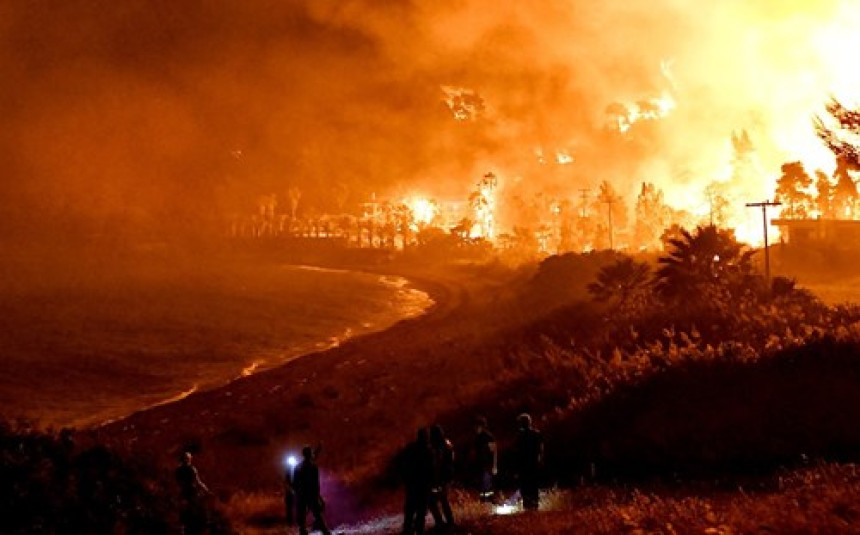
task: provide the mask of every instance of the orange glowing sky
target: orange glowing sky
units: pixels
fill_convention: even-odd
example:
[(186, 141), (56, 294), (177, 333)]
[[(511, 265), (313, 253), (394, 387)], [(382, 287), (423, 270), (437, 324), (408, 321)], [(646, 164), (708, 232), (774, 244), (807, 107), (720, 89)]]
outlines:
[[(702, 191), (708, 182), (730, 178), (731, 133), (746, 130), (756, 148), (756, 176), (731, 187), (736, 205), (771, 196), (781, 162), (800, 159), (810, 168), (833, 169), (832, 158), (815, 137), (811, 122), (832, 94), (853, 107), (860, 99), (860, 71), (854, 67), (853, 53), (860, 48), (860, 3), (846, 0), (799, 1), (731, 0), (698, 3), (689, 0), (613, 1), (555, 0), (535, 3), (474, 0), (384, 3), (367, 0), (206, 2), (71, 0), (60, 5), (0, 6), (0, 110), (4, 123), (0, 137), (1, 215), (18, 229), (43, 225), (46, 220), (128, 221), (173, 232), (173, 214), (183, 213), (181, 229), (212, 223), (210, 219), (250, 208), (261, 193), (285, 196), (291, 186), (303, 190), (301, 210), (340, 211), (335, 196), (354, 206), (373, 193), (423, 191), (432, 196), (464, 197), (487, 170), (498, 174), (501, 187), (575, 198), (577, 190), (607, 180), (630, 199), (644, 180), (662, 187), (669, 203), (703, 214), (706, 208)], [(651, 118), (639, 113), (624, 134), (607, 127), (609, 106), (658, 102)], [(471, 92), (465, 110), (477, 103), (474, 117), (458, 120), (448, 107), (446, 87)], [(736, 224), (758, 219), (738, 208)], [(333, 183), (347, 195), (331, 196)]]

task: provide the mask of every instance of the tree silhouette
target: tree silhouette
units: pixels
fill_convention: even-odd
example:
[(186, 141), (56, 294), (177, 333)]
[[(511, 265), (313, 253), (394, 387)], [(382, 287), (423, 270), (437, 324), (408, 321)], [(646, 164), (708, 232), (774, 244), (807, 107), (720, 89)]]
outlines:
[(672, 246), (672, 240), (682, 239), (684, 230), (682, 226), (677, 223), (674, 223), (664, 229), (659, 238), (664, 251), (668, 251)]
[(818, 210), (820, 217), (830, 219), (834, 217), (834, 205), (833, 201), (834, 189), (833, 184), (827, 174), (820, 170), (815, 170), (816, 179), (815, 184), (817, 192), (815, 198), (815, 205)]
[(698, 226), (694, 234), (681, 228), (681, 237), (668, 240), (668, 255), (661, 257), (658, 261), (661, 265), (655, 276), (656, 289), (659, 295), (668, 299), (676, 299), (717, 298), (741, 289), (746, 285), (753, 274), (751, 256), (754, 252), (737, 241), (732, 231), (711, 226)]
[(812, 180), (800, 161), (785, 163), (781, 166), (782, 174), (777, 181), (776, 196), (788, 206), (783, 211), (783, 216), (792, 219), (802, 219), (808, 217), (811, 203), (811, 196), (805, 190), (812, 185)]
[[(598, 194), (596, 200), (597, 205), (592, 212), (598, 214), (598, 221), (603, 221), (597, 225), (602, 228), (605, 235), (606, 242), (610, 248), (614, 247), (614, 236), (618, 234), (619, 230), (625, 228), (627, 224), (627, 211), (622, 198), (615, 190), (611, 183), (605, 180), (600, 184)], [(595, 243), (603, 243), (603, 240), (595, 239)]]
[(855, 214), (855, 206), (857, 201), (858, 193), (856, 184), (850, 173), (850, 165), (847, 159), (843, 157), (838, 157), (834, 176), (836, 183), (833, 189), (833, 207), (836, 217), (842, 219), (853, 219)]
[(471, 231), (474, 226), (474, 221), (467, 217), (463, 217), (451, 230), (451, 234), (455, 236), (462, 241), (468, 240), (470, 237)]
[[(847, 169), (860, 170), (860, 147), (856, 140), (860, 134), (860, 109), (849, 109), (833, 97), (826, 107), (829, 118), (815, 117), (814, 124), (817, 135), (834, 154), (838, 160), (842, 160)], [(836, 123), (834, 127), (829, 126), (827, 122)]]
[(604, 267), (599, 271), (596, 281), (588, 284), (587, 289), (594, 299), (601, 302), (614, 303), (617, 308), (627, 309), (643, 304), (647, 299), (651, 285), (651, 270), (647, 263), (635, 261), (632, 257), (624, 257), (612, 264)]
[(652, 249), (658, 247), (660, 234), (665, 227), (668, 217), (668, 210), (663, 199), (663, 192), (652, 184), (643, 182), (636, 204), (635, 213), (634, 240), (638, 247)]
[(728, 226), (729, 220), (729, 211), (731, 204), (726, 184), (712, 180), (706, 187), (704, 192), (708, 202), (709, 210), (710, 224), (720, 227), (724, 227)]

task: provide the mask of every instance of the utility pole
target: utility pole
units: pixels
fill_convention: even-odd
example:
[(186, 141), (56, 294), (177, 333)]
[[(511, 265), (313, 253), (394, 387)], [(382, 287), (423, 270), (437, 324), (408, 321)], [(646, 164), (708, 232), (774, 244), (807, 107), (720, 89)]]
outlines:
[(588, 192), (591, 191), (587, 188), (580, 188), (579, 190), (582, 203), (581, 206), (581, 217), (584, 218), (586, 217), (586, 211)]
[(760, 207), (762, 211), (765, 258), (765, 270), (766, 280), (769, 288), (770, 280), (770, 267), (769, 252), (767, 228), (768, 224), (766, 213), (768, 207), (782, 206), (782, 203), (777, 201), (766, 201), (755, 203), (746, 203), (746, 207)]

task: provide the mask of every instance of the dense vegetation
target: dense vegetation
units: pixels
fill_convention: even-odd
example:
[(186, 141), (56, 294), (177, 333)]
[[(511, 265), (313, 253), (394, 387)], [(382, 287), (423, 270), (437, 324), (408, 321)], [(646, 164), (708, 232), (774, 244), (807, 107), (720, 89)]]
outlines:
[[(2, 424), (0, 430), (0, 531), (6, 533), (176, 533), (180, 526), (177, 493), (171, 474), (161, 471), (148, 461), (130, 458), (98, 444), (78, 444), (70, 431), (57, 433), (34, 430), (25, 426)], [(212, 534), (229, 532), (226, 522), (216, 509), (203, 504)]]
[[(852, 307), (828, 307), (787, 278), (777, 277), (769, 284), (753, 268), (750, 254), (728, 232), (705, 226), (672, 241), (667, 255), (659, 259), (655, 271), (648, 262), (618, 255), (601, 257), (603, 265), (588, 288), (595, 302), (581, 301), (555, 310), (526, 329), (530, 336), (508, 355), (506, 383), (484, 401), (481, 409), (492, 413), (494, 404), (507, 412), (525, 408), (541, 415), (550, 437), (551, 480), (570, 483), (586, 475), (630, 478), (761, 474), (811, 458), (854, 459), (860, 454), (860, 416), (850, 408), (860, 405), (860, 310)], [(570, 255), (545, 262), (536, 278), (559, 279), (563, 270), (573, 275), (592, 270), (595, 255)]]

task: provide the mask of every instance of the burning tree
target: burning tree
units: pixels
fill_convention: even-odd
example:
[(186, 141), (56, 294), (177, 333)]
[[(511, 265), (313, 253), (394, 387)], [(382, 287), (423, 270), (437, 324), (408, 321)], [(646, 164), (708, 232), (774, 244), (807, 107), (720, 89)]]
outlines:
[(606, 218), (606, 226), (598, 225), (599, 229), (596, 237), (595, 244), (604, 244), (601, 234), (605, 234), (605, 238), (609, 249), (614, 249), (615, 245), (615, 235), (618, 229), (622, 229), (626, 227), (627, 223), (627, 211), (622, 198), (615, 190), (611, 183), (605, 180), (599, 185), (599, 192), (596, 201), (599, 205), (606, 205), (603, 207), (596, 207), (595, 212), (605, 214)]
[(668, 217), (668, 210), (663, 197), (663, 192), (653, 184), (643, 182), (637, 201), (635, 209), (634, 241), (640, 249), (652, 249), (657, 247), (659, 243), (659, 237), (666, 225)]
[(481, 238), (492, 239), (495, 234), (496, 188), (498, 183), (496, 176), (491, 172), (487, 172), (477, 184), (477, 188), (470, 196), (469, 201), (470, 205), (474, 212), (477, 223), (480, 229)]
[(816, 132), (825, 144), (834, 154), (838, 160), (842, 160), (847, 169), (860, 170), (860, 109), (850, 109), (834, 98), (825, 106), (830, 118), (836, 122), (836, 127), (830, 127), (823, 117), (815, 117), (814, 122)]
[(781, 167), (782, 174), (777, 181), (776, 196), (787, 205), (787, 209), (782, 216), (792, 219), (803, 219), (809, 217), (809, 209), (812, 203), (812, 198), (806, 190), (812, 185), (812, 179), (800, 161), (784, 163)]
[(719, 227), (727, 227), (729, 222), (731, 201), (730, 202), (726, 184), (712, 180), (706, 187), (704, 192), (708, 202), (709, 210), (709, 221), (710, 225), (715, 225)]
[(855, 206), (857, 199), (857, 188), (851, 172), (860, 170), (860, 109), (850, 109), (834, 98), (826, 106), (829, 117), (816, 117), (814, 121), (816, 132), (825, 145), (835, 154), (837, 166), (834, 176), (836, 183), (833, 193), (834, 209), (837, 217), (853, 219), (855, 215)]

